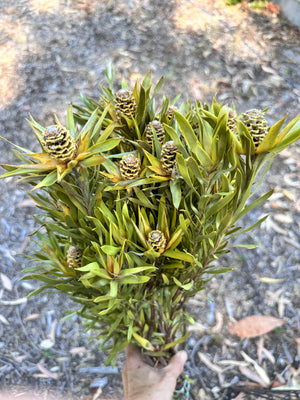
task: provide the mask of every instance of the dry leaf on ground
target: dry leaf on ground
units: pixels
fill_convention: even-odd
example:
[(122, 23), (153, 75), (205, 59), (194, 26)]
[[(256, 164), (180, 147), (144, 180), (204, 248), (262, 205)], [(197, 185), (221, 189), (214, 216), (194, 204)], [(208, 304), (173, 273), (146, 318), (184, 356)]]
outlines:
[(12, 284), (11, 280), (4, 274), (2, 273), (0, 274), (1, 278), (2, 284), (5, 289), (9, 291), (12, 291)]
[(4, 324), (5, 325), (9, 325), (9, 323), (7, 319), (1, 314), (0, 315), (0, 323)]
[(38, 369), (40, 370), (42, 374), (36, 374), (33, 376), (43, 378), (48, 378), (56, 380), (59, 378), (59, 374), (58, 373), (54, 373), (50, 371), (40, 364), (37, 364)]
[(230, 334), (239, 336), (241, 339), (255, 337), (262, 335), (271, 331), (277, 327), (282, 326), (285, 322), (284, 320), (269, 316), (256, 315), (252, 315), (244, 318), (237, 322), (228, 329)]

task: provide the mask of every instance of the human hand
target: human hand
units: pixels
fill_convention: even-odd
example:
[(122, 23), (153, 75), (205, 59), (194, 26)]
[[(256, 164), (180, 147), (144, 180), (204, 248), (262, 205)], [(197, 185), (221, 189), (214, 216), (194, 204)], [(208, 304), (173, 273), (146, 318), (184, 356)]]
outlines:
[(152, 367), (145, 362), (141, 353), (136, 347), (129, 345), (126, 349), (126, 361), (122, 371), (122, 376), (124, 391), (124, 400), (171, 400), (174, 392), (178, 376), (182, 373), (184, 365), (187, 359), (187, 353), (184, 351), (180, 351), (175, 355), (172, 358), (166, 367), (156, 369)]

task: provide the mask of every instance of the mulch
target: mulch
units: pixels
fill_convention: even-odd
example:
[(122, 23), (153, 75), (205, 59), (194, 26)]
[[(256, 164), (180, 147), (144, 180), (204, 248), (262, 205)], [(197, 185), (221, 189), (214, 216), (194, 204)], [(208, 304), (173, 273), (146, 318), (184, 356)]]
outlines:
[[(131, 85), (151, 68), (155, 82), (163, 75), (165, 79), (164, 92), (173, 99), (178, 92), (193, 99), (211, 101), (216, 91), (218, 100), (228, 104), (234, 101), (239, 112), (249, 109), (270, 107), (267, 117), (272, 124), (288, 112), (288, 121), (300, 113), (300, 32), (270, 8), (266, 11), (249, 9), (247, 2), (233, 7), (225, 7), (225, 1), (186, 0), (182, 1), (132, 0), (127, 2), (119, 0), (8, 0), (0, 4), (0, 135), (35, 151), (36, 145), (26, 120), (29, 112), (44, 125), (52, 124), (54, 111), (63, 121), (68, 103), (78, 102), (80, 92), (98, 99), (99, 84), (105, 84), (104, 72), (107, 62), (112, 61), (118, 83), (124, 76)], [(300, 271), (300, 145), (296, 144), (276, 158), (260, 193), (274, 188), (275, 192), (265, 205), (245, 217), (240, 224), (248, 226), (267, 213), (269, 217), (262, 226), (240, 238), (232, 245), (232, 252), (217, 262), (222, 266), (231, 266), (237, 270), (211, 281), (205, 291), (198, 294), (189, 304), (196, 322), (185, 346), (189, 356), (185, 371), (194, 382), (190, 392), (190, 399), (295, 398), (298, 394), (289, 390), (278, 397), (259, 381), (264, 372), (273, 385), (299, 386), (300, 366), (300, 301), (299, 293)], [(89, 342), (97, 332), (85, 332), (83, 323), (77, 316), (62, 322), (66, 309), (74, 309), (74, 304), (62, 295), (55, 293), (43, 294), (26, 300), (26, 295), (37, 286), (36, 282), (19, 280), (28, 261), (21, 253), (30, 253), (28, 234), (36, 229), (32, 216), (36, 211), (14, 178), (0, 181), (1, 202), (0, 207), (0, 386), (19, 393), (29, 388), (41, 398), (57, 399), (58, 395), (75, 399), (95, 400), (111, 396), (122, 398), (121, 371), (124, 355), (120, 356), (115, 370), (108, 370), (104, 365), (106, 355), (98, 350), (97, 340)], [(286, 320), (284, 325), (261, 338), (240, 339), (227, 331), (231, 323), (249, 315), (268, 315)], [(13, 156), (7, 143), (1, 141), (2, 162), (12, 162)], [(242, 243), (257, 244), (255, 251), (233, 246)], [(244, 354), (251, 358), (255, 364), (245, 360)]]

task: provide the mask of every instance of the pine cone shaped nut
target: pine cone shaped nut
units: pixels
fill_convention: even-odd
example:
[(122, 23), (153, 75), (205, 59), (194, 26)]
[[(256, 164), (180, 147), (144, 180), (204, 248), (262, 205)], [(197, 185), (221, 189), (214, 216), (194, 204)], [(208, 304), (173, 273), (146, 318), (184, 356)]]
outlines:
[(136, 110), (136, 102), (134, 97), (133, 96), (132, 92), (126, 89), (120, 89), (115, 95), (115, 106), (116, 112), (119, 118), (122, 116), (126, 116), (128, 118), (134, 118)]
[(144, 134), (145, 136), (145, 140), (152, 148), (152, 144), (154, 140), (152, 128), (155, 130), (157, 137), (158, 140), (161, 145), (163, 144), (165, 137), (165, 132), (163, 124), (158, 121), (159, 120), (155, 120), (146, 125)]
[(234, 111), (231, 110), (228, 115), (228, 119), (227, 126), (230, 131), (235, 134), (237, 133), (237, 117)]
[(141, 170), (141, 166), (140, 159), (131, 154), (122, 157), (122, 159), (119, 165), (120, 173), (121, 176), (123, 180), (131, 180), (137, 178), (139, 175)]
[(166, 239), (163, 233), (159, 230), (153, 230), (155, 231), (151, 231), (148, 235), (148, 241), (149, 245), (153, 248), (154, 251), (159, 252), (163, 252), (166, 246)]
[(43, 135), (43, 140), (42, 144), (45, 152), (51, 157), (57, 160), (64, 162), (70, 161), (75, 157), (76, 153), (76, 144), (73, 138), (68, 130), (63, 127), (59, 125), (52, 125), (47, 127)]
[(169, 123), (173, 121), (174, 115), (174, 109), (173, 107), (169, 107), (166, 114), (166, 118)]
[(241, 121), (245, 124), (249, 131), (253, 139), (255, 147), (258, 147), (263, 140), (267, 133), (269, 128), (268, 123), (264, 117), (265, 117), (264, 113), (262, 111), (255, 109), (253, 109), (246, 112), (241, 115)]
[(161, 157), (161, 164), (162, 168), (167, 174), (171, 175), (176, 162), (176, 155), (178, 150), (173, 141), (168, 141), (162, 146)]
[(67, 256), (67, 261), (68, 265), (72, 270), (81, 266), (82, 254), (81, 250), (76, 247), (72, 246), (68, 249)]

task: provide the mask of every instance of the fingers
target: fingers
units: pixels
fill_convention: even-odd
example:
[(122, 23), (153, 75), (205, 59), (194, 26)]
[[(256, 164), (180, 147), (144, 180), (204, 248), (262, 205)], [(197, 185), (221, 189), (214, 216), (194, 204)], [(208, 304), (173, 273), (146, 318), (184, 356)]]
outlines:
[(139, 368), (145, 364), (142, 355), (140, 351), (137, 347), (132, 345), (128, 345), (125, 350), (126, 352), (126, 361), (125, 365), (127, 369), (130, 369)]
[[(126, 363), (125, 365), (126, 369), (133, 369), (137, 368), (138, 369), (142, 367), (142, 366), (151, 368), (144, 360), (142, 355), (139, 349), (136, 346), (130, 345), (126, 347)], [(187, 359), (187, 353), (183, 350), (175, 354), (170, 361), (167, 367), (163, 368), (173, 372), (172, 373), (177, 377), (183, 372), (184, 365)]]
[(130, 344), (126, 347), (125, 351), (126, 353), (126, 359), (131, 358), (139, 358), (140, 354), (140, 350), (135, 346)]
[(175, 354), (170, 361), (166, 369), (170, 371), (175, 378), (176, 378), (182, 373), (184, 366), (184, 365), (187, 360), (187, 356), (188, 358), (186, 351), (182, 350)]

